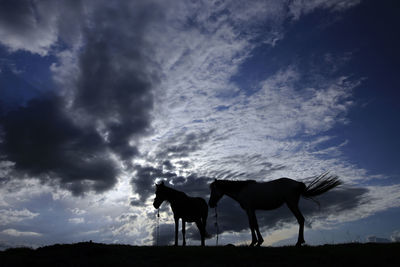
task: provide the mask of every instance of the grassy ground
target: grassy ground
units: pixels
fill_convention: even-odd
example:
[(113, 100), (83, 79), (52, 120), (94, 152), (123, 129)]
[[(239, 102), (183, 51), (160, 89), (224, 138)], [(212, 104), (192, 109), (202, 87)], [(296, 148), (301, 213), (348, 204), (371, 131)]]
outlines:
[(9, 249), (0, 253), (0, 266), (54, 266), (58, 267), (67, 266), (191, 266), (297, 266), (399, 266), (400, 243), (380, 244), (352, 244), (330, 245), (311, 247), (263, 247), (259, 248), (239, 247), (142, 247), (124, 245), (110, 245), (94, 243), (79, 243), (67, 245), (56, 245), (39, 248), (35, 250), (27, 248)]

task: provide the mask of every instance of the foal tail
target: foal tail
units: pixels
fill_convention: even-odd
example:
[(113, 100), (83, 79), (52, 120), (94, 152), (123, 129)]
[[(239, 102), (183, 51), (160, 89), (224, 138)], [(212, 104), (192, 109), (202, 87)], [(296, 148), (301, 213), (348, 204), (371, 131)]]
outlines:
[(302, 196), (307, 199), (313, 200), (315, 202), (320, 206), (320, 203), (316, 200), (312, 198), (319, 195), (320, 195), (342, 184), (342, 181), (335, 175), (330, 175), (326, 172), (318, 176), (312, 181), (307, 185), (302, 193)]

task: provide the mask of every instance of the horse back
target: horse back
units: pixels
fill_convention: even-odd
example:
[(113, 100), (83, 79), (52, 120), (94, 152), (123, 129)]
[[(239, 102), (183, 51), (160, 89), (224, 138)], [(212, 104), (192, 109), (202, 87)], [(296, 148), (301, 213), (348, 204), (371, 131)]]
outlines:
[(241, 206), (245, 209), (249, 208), (266, 210), (275, 209), (279, 207), (284, 203), (292, 199), (298, 199), (301, 193), (303, 187), (303, 183), (287, 178), (280, 178), (272, 181), (257, 183), (250, 184), (245, 188), (241, 192), (239, 197)]

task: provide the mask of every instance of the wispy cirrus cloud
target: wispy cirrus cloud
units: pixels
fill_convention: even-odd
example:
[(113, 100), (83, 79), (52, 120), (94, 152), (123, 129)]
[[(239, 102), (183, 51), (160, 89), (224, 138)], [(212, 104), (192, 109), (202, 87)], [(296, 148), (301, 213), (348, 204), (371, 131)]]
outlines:
[(310, 13), (318, 9), (323, 9), (328, 10), (334, 12), (343, 11), (348, 9), (359, 4), (362, 0), (335, 0), (331, 1), (317, 0), (310, 1), (296, 0), (289, 3), (289, 13), (295, 21), (303, 15)]

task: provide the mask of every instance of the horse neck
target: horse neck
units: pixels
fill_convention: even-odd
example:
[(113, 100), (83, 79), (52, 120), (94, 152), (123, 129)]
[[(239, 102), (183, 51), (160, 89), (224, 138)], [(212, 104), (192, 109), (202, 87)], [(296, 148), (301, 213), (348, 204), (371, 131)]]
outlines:
[(221, 181), (219, 185), (218, 184), (218, 189), (220, 189), (223, 193), (232, 198), (235, 200), (238, 200), (238, 195), (243, 188), (244, 187), (247, 185), (248, 185), (249, 181)]
[(171, 188), (167, 187), (168, 191), (168, 195), (166, 199), (169, 203), (173, 204), (177, 202), (176, 201), (185, 197), (186, 195), (185, 193)]

